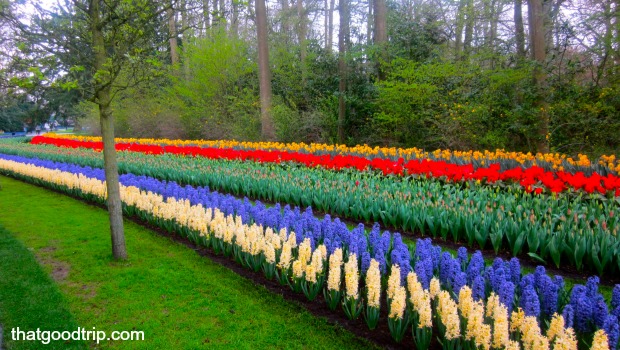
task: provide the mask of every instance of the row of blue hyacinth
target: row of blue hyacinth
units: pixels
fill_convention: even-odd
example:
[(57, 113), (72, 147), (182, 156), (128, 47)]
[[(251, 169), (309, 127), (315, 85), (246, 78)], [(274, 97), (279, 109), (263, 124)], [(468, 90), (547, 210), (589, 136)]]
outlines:
[[(295, 232), (299, 241), (308, 238), (313, 248), (324, 243), (330, 255), (336, 248), (342, 248), (345, 253), (354, 253), (360, 256), (361, 272), (366, 273), (372, 257), (379, 262), (382, 275), (387, 278), (390, 266), (397, 263), (400, 267), (402, 283), (405, 283), (406, 275), (413, 270), (424, 287), (428, 290), (432, 276), (438, 276), (443, 288), (453, 291), (455, 298), (463, 286), (467, 285), (472, 288), (474, 298), (478, 300), (487, 298), (494, 291), (509, 311), (520, 306), (528, 316), (536, 316), (542, 321), (548, 321), (554, 313), (562, 313), (566, 322), (566, 327), (572, 327), (579, 333), (591, 333), (598, 329), (605, 329), (611, 344), (618, 344), (620, 329), (620, 285), (614, 286), (610, 305), (599, 291), (599, 277), (590, 277), (585, 285), (574, 285), (569, 291), (561, 276), (550, 277), (543, 266), (538, 266), (533, 273), (523, 275), (518, 258), (505, 261), (497, 257), (490, 266), (486, 266), (481, 252), (477, 251), (470, 256), (464, 247), (459, 248), (456, 257), (432, 243), (430, 239), (419, 239), (411, 250), (403, 241), (399, 233), (381, 232), (378, 224), (374, 225), (367, 235), (363, 223), (351, 230), (337, 218), (332, 220), (328, 214), (322, 219), (317, 218), (309, 207), (302, 211), (299, 207), (282, 206), (278, 204), (270, 208), (257, 201), (253, 204), (246, 198), (242, 200), (233, 196), (212, 191), (207, 187), (181, 186), (174, 182), (161, 181), (152, 177), (122, 174), (119, 181), (126, 186), (132, 186), (161, 195), (165, 198), (188, 199), (193, 205), (200, 204), (207, 208), (218, 208), (227, 215), (239, 215), (245, 225), (255, 223), (278, 231), (284, 227), (289, 232)], [(56, 169), (102, 180), (106, 179), (103, 170), (66, 163), (0, 154), (0, 158), (50, 169)]]

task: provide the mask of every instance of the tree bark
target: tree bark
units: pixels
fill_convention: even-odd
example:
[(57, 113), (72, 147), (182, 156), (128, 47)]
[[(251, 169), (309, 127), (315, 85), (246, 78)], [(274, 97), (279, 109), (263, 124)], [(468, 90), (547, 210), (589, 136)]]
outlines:
[[(95, 100), (99, 107), (101, 130), (102, 131), (104, 160), (104, 171), (106, 180), (107, 198), (113, 255), (116, 260), (123, 260), (127, 259), (127, 255), (125, 242), (119, 179), (115, 148), (113, 118), (110, 107), (111, 98), (109, 86), (101, 86), (97, 86)], [(106, 70), (107, 54), (104, 36), (100, 23), (100, 7), (99, 0), (91, 0), (90, 9), (91, 31), (95, 56), (94, 67), (97, 72)]]
[(265, 0), (256, 0), (256, 19), (258, 47), (259, 82), (261, 109), (261, 135), (264, 140), (275, 140), (275, 129), (271, 113), (271, 74), (269, 64), (268, 39), (267, 34), (267, 18)]
[(522, 10), (522, 0), (514, 0), (514, 15), (515, 29), (516, 51), (517, 57), (520, 61), (524, 60), (526, 55), (525, 46), (525, 39), (523, 19)]
[(239, 3), (235, 0), (231, 0), (232, 11), (231, 28), (232, 37), (236, 39), (238, 38), (239, 26), (238, 20), (239, 14)]
[(345, 142), (345, 132), (346, 104), (345, 97), (347, 86), (347, 70), (346, 57), (348, 49), (349, 29), (349, 7), (348, 0), (339, 0), (340, 29), (339, 32), (339, 58), (338, 62), (339, 80), (339, 97), (338, 130), (337, 129), (338, 137), (338, 142), (342, 144)]
[(463, 52), (465, 59), (470, 55), (473, 37), (473, 33), (475, 25), (474, 7), (473, 0), (466, 0), (465, 11), (466, 18), (465, 21), (465, 37), (463, 43)]
[(209, 29), (211, 25), (210, 20), (210, 15), (209, 0), (202, 0), (203, 10), (203, 15), (205, 27), (205, 36), (207, 35), (208, 29)]
[(327, 49), (331, 54), (333, 47), (332, 49), (333, 43), (333, 26), (334, 28), (333, 21), (333, 17), (335, 4), (335, 0), (330, 0), (330, 2), (328, 14), (328, 19), (329, 25), (328, 23), (327, 44)]
[(465, 17), (465, 10), (466, 6), (465, 5), (467, 0), (459, 0), (459, 3), (456, 16), (455, 40), (455, 59), (460, 60), (462, 56), (463, 36), (463, 32)]
[(168, 20), (169, 38), (170, 54), (171, 64), (174, 66), (178, 64), (179, 62), (178, 44), (177, 37), (176, 22), (174, 9), (172, 7), (172, 2), (170, 2), (170, 7), (167, 11)]
[(378, 47), (379, 53), (376, 65), (377, 63), (378, 80), (381, 81), (385, 79), (385, 71), (383, 67), (387, 60), (387, 27), (386, 23), (387, 19), (387, 11), (386, 0), (374, 0), (374, 44)]
[(183, 53), (183, 65), (184, 79), (189, 80), (190, 75), (190, 71), (189, 60), (187, 56), (187, 50), (189, 42), (190, 36), (189, 24), (187, 8), (187, 0), (181, 0), (181, 14), (183, 33), (183, 43), (182, 47)]
[(544, 17), (542, 0), (528, 0), (528, 17), (530, 37), (531, 55), (536, 64), (533, 70), (533, 80), (537, 90), (537, 94), (535, 104), (538, 108), (539, 112), (539, 121), (537, 147), (537, 151), (543, 153), (549, 152), (548, 134), (549, 124), (548, 107), (544, 97), (544, 87), (546, 76), (543, 68), (546, 58), (545, 38)]
[(375, 22), (374, 13), (375, 9), (373, 8), (375, 7), (374, 0), (368, 0), (367, 24), (367, 45), (372, 45), (374, 41), (374, 20)]
[(298, 39), (300, 47), (300, 61), (302, 80), (302, 84), (305, 86), (307, 74), (307, 67), (306, 63), (307, 53), (307, 26), (306, 11), (303, 5), (303, 0), (297, 0), (297, 4), (298, 25), (297, 29), (298, 35)]
[(218, 23), (221, 27), (223, 24), (224, 29), (226, 30), (227, 21), (226, 20), (226, 13), (225, 9), (226, 9), (224, 0), (219, 0), (218, 15)]

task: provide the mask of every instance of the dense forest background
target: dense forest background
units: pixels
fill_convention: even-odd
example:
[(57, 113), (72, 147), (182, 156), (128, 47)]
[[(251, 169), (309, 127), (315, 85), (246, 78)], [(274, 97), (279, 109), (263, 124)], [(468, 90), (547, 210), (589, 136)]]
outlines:
[[(93, 45), (92, 6), (98, 0), (57, 2), (48, 6), (0, 0), (1, 51), (0, 63), (0, 131), (20, 130), (48, 120), (76, 120), (78, 125), (95, 134), (100, 132), (101, 99), (96, 86), (109, 89), (109, 104), (117, 136), (296, 141), (459, 149), (497, 149), (598, 154), (618, 152), (620, 141), (620, 0), (449, 0), (172, 0), (168, 1), (112, 0), (101, 2), (103, 37), (109, 60), (98, 62)], [(149, 21), (138, 22), (142, 13), (147, 9)]]

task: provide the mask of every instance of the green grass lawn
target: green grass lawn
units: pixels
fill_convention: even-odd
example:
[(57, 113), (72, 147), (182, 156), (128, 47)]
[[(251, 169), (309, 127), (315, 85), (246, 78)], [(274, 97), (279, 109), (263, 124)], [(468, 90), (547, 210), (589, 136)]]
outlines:
[[(4, 341), (9, 341), (11, 327), (74, 330), (77, 326), (110, 332), (136, 330), (144, 332), (145, 341), (106, 341), (97, 345), (91, 341), (88, 345), (95, 348), (166, 349), (226, 348), (328, 348), (355, 349), (372, 346), (350, 333), (313, 316), (299, 306), (280, 297), (197, 254), (190, 249), (131, 222), (125, 223), (129, 261), (120, 263), (112, 260), (107, 212), (62, 195), (5, 177), (0, 177), (0, 223), (6, 230), (0, 230), (0, 320), (4, 330)], [(42, 348), (41, 343), (23, 342), (8, 342), (8, 349)], [(54, 281), (41, 272), (33, 254)], [(49, 348), (66, 348), (67, 344), (61, 343)]]
[[(39, 328), (43, 330), (76, 330), (78, 325), (72, 315), (68, 310), (68, 306), (58, 287), (38, 263), (32, 251), (28, 249), (8, 231), (0, 226), (0, 322), (4, 329), (4, 342), (11, 341), (11, 328), (18, 327), (22, 330), (35, 330)], [(47, 347), (54, 348), (77, 349), (86, 349), (86, 342), (75, 342), (53, 341)], [(27, 342), (12, 342), (8, 344), (8, 349), (36, 349), (41, 348), (41, 343)]]

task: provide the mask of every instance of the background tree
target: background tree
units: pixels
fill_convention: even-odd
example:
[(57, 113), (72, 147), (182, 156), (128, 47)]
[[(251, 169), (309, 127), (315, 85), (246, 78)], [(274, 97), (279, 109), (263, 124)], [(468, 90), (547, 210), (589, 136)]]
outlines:
[[(33, 17), (30, 25), (22, 25), (15, 17), (13, 24), (20, 28), (20, 40), (28, 46), (28, 55), (37, 57), (37, 64), (44, 66), (55, 66), (67, 73), (59, 81), (63, 82), (61, 86), (78, 90), (84, 98), (97, 104), (104, 147), (104, 160), (113, 255), (115, 259), (127, 259), (127, 254), (125, 245), (116, 155), (114, 143), (114, 118), (111, 104), (116, 95), (121, 91), (149, 79), (154, 74), (152, 69), (158, 66), (157, 51), (153, 50), (156, 37), (155, 25), (172, 4), (160, 8), (158, 3), (146, 0), (116, 1), (84, 0), (73, 0), (58, 5), (53, 9), (44, 9), (37, 5), (37, 12)], [(55, 78), (49, 75), (49, 79)]]

